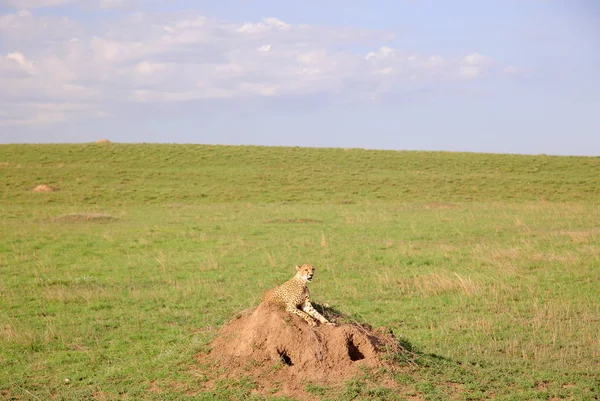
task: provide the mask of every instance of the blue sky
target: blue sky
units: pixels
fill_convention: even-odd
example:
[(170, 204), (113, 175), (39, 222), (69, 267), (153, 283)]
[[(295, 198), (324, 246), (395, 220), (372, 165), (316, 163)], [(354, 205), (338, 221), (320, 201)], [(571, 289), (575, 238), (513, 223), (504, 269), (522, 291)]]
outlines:
[(593, 0), (438, 0), (350, 1), (330, 0), (278, 1), (242, 0), (198, 1), (153, 0), (0, 0), (0, 143), (88, 142), (104, 137), (116, 142), (143, 142), (245, 144), (440, 150), (539, 154), (600, 155), (600, 2)]

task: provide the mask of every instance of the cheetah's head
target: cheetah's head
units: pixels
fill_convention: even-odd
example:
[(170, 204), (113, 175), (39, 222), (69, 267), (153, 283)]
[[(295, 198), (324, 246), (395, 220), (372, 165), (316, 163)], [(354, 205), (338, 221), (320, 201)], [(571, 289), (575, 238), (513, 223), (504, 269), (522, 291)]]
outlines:
[(307, 282), (311, 282), (315, 271), (315, 267), (313, 265), (309, 264), (304, 264), (301, 266), (296, 266), (296, 270), (297, 270), (296, 276)]

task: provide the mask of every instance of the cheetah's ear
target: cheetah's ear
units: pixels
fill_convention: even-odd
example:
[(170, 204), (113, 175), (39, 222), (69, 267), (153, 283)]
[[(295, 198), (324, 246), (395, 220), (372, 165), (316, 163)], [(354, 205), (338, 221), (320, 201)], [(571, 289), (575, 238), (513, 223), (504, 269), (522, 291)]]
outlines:
[(296, 266), (295, 267), (296, 271), (299, 271), (300, 270), (300, 266), (298, 265)]

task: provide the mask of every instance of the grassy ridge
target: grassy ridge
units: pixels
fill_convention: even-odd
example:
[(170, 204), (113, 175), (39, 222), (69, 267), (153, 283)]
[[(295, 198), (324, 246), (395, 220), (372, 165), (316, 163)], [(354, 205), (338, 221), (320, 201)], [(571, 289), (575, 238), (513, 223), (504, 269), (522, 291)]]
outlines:
[(499, 155), (468, 153), (372, 151), (352, 149), (320, 149), (183, 145), (88, 145), (3, 145), (1, 151), (6, 190), (2, 192), (4, 199), (17, 200), (24, 203), (39, 202), (28, 190), (41, 181), (59, 186), (64, 192), (52, 196), (55, 202), (80, 205), (102, 203), (123, 204), (175, 202), (182, 203), (247, 201), (254, 202), (299, 202), (404, 201), (535, 201), (539, 200), (558, 201), (597, 200), (600, 196), (600, 158), (578, 157)]
[[(221, 383), (215, 394), (201, 389), (212, 373), (194, 365), (194, 359), (224, 321), (240, 310), (257, 304), (262, 291), (290, 277), (294, 263), (313, 263), (319, 268), (311, 290), (315, 298), (374, 325), (386, 325), (421, 354), (419, 367), (392, 377), (398, 391), (378, 385), (374, 377), (360, 377), (338, 389), (307, 384), (307, 389), (320, 399), (385, 399), (468, 400), (597, 399), (600, 389), (597, 373), (600, 365), (600, 291), (599, 158), (490, 155), (485, 154), (177, 145), (8, 145), (0, 147), (1, 204), (0, 233), (0, 396), (9, 399), (252, 399), (252, 382)], [(32, 189), (43, 182), (61, 189), (51, 193), (32, 193)]]

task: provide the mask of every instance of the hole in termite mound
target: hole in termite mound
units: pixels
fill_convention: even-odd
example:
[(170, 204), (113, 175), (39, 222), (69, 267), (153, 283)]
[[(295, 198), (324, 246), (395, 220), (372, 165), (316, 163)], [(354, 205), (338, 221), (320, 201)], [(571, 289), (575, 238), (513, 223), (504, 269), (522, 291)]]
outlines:
[(347, 340), (347, 346), (348, 356), (350, 357), (351, 361), (356, 361), (364, 359), (365, 357), (363, 353), (360, 350), (355, 344), (352, 336), (349, 336)]
[(286, 365), (289, 366), (293, 366), (293, 363), (291, 359), (286, 350), (282, 350), (278, 349), (277, 352), (281, 361)]

